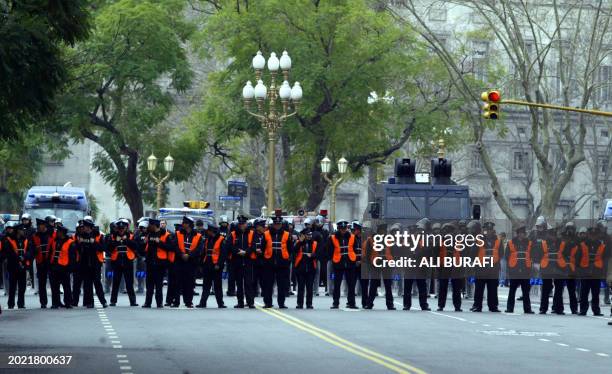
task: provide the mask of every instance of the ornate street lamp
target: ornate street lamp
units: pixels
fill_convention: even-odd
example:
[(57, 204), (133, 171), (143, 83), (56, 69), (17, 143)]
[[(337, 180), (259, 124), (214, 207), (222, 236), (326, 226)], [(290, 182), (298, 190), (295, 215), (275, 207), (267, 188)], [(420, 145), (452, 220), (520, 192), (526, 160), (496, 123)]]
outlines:
[(322, 174), (324, 178), (330, 185), (331, 192), (330, 203), (330, 218), (331, 222), (335, 222), (336, 195), (336, 191), (337, 187), (343, 180), (343, 178), (346, 173), (348, 165), (348, 161), (343, 157), (339, 160), (337, 164), (338, 170), (339, 175), (335, 175), (330, 179), (329, 174), (331, 167), (331, 160), (326, 156), (320, 161)]
[[(242, 94), (246, 112), (257, 119), (268, 134), (268, 179), (267, 206), (270, 211), (274, 208), (275, 182), (275, 146), (277, 134), (286, 119), (295, 115), (299, 108), (303, 93), (299, 82), (295, 82), (292, 88), (288, 82), (291, 65), (291, 59), (286, 51), (283, 51), (280, 60), (273, 51), (267, 62), (267, 66), (270, 73), (270, 86), (266, 87), (262, 79), (263, 70), (266, 65), (266, 60), (259, 50), (252, 61), (252, 66), (255, 71), (256, 84), (253, 88), (251, 81), (246, 82)], [(283, 82), (278, 87), (276, 79), (279, 69), (283, 72)], [(250, 111), (254, 100), (257, 106), (257, 112)], [(280, 100), (280, 108), (277, 107)]]
[(162, 193), (164, 183), (168, 180), (173, 169), (175, 160), (169, 155), (163, 160), (164, 166), (164, 170), (166, 171), (166, 175), (162, 177), (154, 175), (154, 172), (156, 168), (158, 159), (152, 153), (147, 159), (147, 167), (150, 174), (152, 178), (156, 184), (157, 194), (156, 198), (157, 208), (158, 213), (161, 207)]

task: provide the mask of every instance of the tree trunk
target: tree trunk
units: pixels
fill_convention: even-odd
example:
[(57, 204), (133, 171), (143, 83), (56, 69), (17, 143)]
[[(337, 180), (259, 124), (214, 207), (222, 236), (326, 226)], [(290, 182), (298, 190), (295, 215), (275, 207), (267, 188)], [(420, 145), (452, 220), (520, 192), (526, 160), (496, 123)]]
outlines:
[(138, 175), (138, 154), (131, 154), (128, 158), (128, 163), (125, 175), (121, 182), (123, 186), (122, 191), (123, 196), (129, 208), (132, 215), (132, 222), (135, 222), (144, 215), (144, 210), (142, 198), (142, 193), (139, 188), (137, 179)]

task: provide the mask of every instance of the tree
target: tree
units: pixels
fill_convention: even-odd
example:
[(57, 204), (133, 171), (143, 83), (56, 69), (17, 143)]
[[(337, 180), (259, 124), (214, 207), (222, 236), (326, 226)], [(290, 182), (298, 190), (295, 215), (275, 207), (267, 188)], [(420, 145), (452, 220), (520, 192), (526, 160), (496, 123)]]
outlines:
[[(205, 96), (203, 110), (196, 114), (196, 124), (202, 136), (211, 139), (222, 146), (237, 139), (262, 136), (260, 125), (241, 108), (241, 90), (246, 81), (252, 78), (251, 60), (257, 49), (268, 55), (272, 51), (279, 53), (286, 49), (293, 59), (292, 79), (300, 81), (305, 92), (299, 115), (285, 125), (280, 135), (279, 157), (281, 169), (276, 177), (283, 180), (282, 205), (290, 210), (303, 206), (312, 211), (322, 200), (327, 184), (321, 175), (319, 162), (326, 155), (333, 159), (348, 158), (353, 176), (360, 176), (364, 168), (375, 163), (383, 163), (409, 140), (445, 137), (445, 129), (462, 124), (449, 115), (460, 106), (454, 99), (445, 72), (411, 30), (399, 27), (389, 15), (372, 8), (367, 0), (354, 0), (326, 2), (306, 0), (291, 1), (269, 0), (259, 2), (239, 1), (215, 1), (205, 10), (214, 13), (205, 17), (206, 26), (202, 35), (203, 45), (220, 60), (229, 62), (226, 68), (209, 76), (209, 87)], [(240, 165), (266, 165), (260, 153), (251, 151), (241, 153), (241, 159), (232, 161)], [(264, 169), (254, 170), (260, 178)]]
[[(418, 31), (440, 58), (455, 83), (455, 87), (469, 105), (465, 109), (471, 123), (473, 138), (491, 182), (491, 191), (498, 205), (513, 225), (519, 224), (520, 219), (513, 210), (495, 169), (491, 149), (486, 145), (485, 134), (492, 129), (480, 116), (480, 89), (497, 83), (524, 100), (541, 103), (556, 101), (565, 106), (592, 107), (594, 94), (600, 85), (596, 73), (603, 62), (610, 44), (610, 8), (605, 1), (576, 1), (572, 4), (554, 0), (548, 3), (504, 0), (494, 2), (481, 0), (448, 1), (471, 11), (471, 16), (482, 21), (484, 30), (474, 30), (469, 36), (479, 35), (480, 39), (494, 42), (494, 50), (510, 63), (510, 79), (505, 81), (482, 80), (476, 88), (470, 79), (473, 75), (465, 69), (465, 48), (450, 49), (424, 19), (429, 9), (416, 1), (410, 0), (404, 3), (409, 16), (403, 16), (394, 10), (389, 9), (397, 18), (417, 27)], [(577, 167), (585, 160), (586, 131), (591, 119), (583, 115), (557, 115), (549, 111), (530, 108), (527, 112), (530, 124), (528, 139), (530, 150), (534, 157), (537, 186), (537, 201), (527, 215), (527, 223), (531, 224), (540, 213), (550, 220), (555, 218), (557, 206), (566, 187), (571, 180)], [(564, 167), (561, 173), (558, 168), (559, 157)]]
[(146, 167), (146, 159), (152, 151), (161, 159), (170, 152), (176, 160), (173, 180), (181, 181), (187, 178), (198, 158), (198, 153), (194, 151), (199, 144), (191, 139), (179, 137), (174, 129), (164, 121), (172, 109), (175, 95), (190, 87), (192, 73), (187, 59), (185, 42), (193, 31), (193, 26), (185, 20), (183, 12), (184, 2), (179, 0), (152, 1), (121, 0), (102, 4), (95, 13), (93, 21), (94, 26), (89, 39), (66, 51), (66, 58), (70, 67), (70, 83), (58, 99), (59, 115), (53, 119), (68, 128), (71, 136), (79, 141), (87, 139), (97, 144), (101, 149), (96, 155), (92, 166), (114, 187), (117, 196), (122, 197), (129, 207), (134, 221), (143, 215), (143, 186), (151, 184)]
[(61, 1), (31, 0), (24, 1), (2, 0), (0, 4), (0, 66), (0, 121), (0, 139), (17, 139), (23, 132), (28, 133), (36, 121), (53, 111), (53, 99), (67, 78), (67, 69), (62, 57), (62, 45), (75, 43), (87, 37), (89, 28), (88, 1), (84, 0)]

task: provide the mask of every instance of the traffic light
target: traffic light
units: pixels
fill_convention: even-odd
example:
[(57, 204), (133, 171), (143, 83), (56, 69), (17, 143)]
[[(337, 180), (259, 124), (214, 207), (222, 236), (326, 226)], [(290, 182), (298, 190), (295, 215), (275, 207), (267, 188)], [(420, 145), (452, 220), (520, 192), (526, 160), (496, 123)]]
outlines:
[(495, 89), (491, 91), (486, 91), (481, 94), (481, 98), (485, 103), (483, 107), (483, 117), (486, 119), (497, 120), (499, 117), (500, 108), (501, 100), (501, 93)]

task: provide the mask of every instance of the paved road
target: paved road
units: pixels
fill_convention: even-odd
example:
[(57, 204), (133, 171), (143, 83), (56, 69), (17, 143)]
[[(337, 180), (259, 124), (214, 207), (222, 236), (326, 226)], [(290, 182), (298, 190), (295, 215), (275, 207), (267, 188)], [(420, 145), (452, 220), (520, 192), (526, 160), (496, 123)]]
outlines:
[[(0, 297), (4, 312), (0, 317), (0, 354), (71, 354), (74, 360), (68, 371), (79, 373), (330, 373), (334, 372), (367, 373), (397, 372), (402, 373), (584, 373), (612, 373), (612, 330), (604, 317), (593, 317), (509, 314), (402, 311), (387, 311), (382, 309), (384, 301), (379, 298), (377, 308), (371, 311), (329, 310), (331, 302), (327, 297), (316, 297), (314, 310), (254, 310), (184, 309), (146, 309), (129, 307), (125, 296), (121, 296), (119, 306), (105, 309), (40, 310), (35, 296), (27, 296), (27, 310), (6, 310), (6, 297)], [(295, 306), (295, 298), (290, 298), (287, 305)], [(465, 301), (464, 310), (469, 309), (471, 302)], [(226, 298), (227, 305), (233, 305), (233, 300)], [(31, 369), (36, 374), (44, 369)]]

